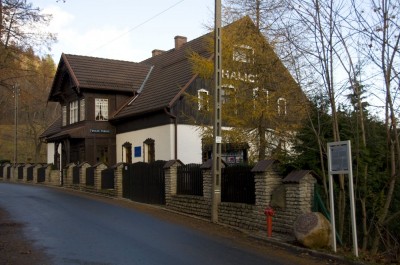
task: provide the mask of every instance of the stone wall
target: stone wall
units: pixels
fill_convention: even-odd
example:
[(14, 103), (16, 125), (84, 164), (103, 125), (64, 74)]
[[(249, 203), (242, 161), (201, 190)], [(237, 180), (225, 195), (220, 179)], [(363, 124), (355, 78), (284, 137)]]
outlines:
[[(249, 230), (266, 230), (266, 218), (264, 214), (266, 207), (272, 206), (275, 211), (273, 219), (273, 232), (292, 233), (294, 222), (299, 215), (311, 211), (316, 179), (311, 171), (299, 171), (291, 173), (284, 178), (276, 172), (274, 161), (266, 160), (258, 163), (252, 170), (255, 175), (255, 204), (219, 202), (218, 222), (228, 225)], [(179, 161), (168, 161), (164, 167), (165, 173), (165, 194), (166, 208), (175, 211), (211, 220), (212, 188), (212, 178), (211, 163), (206, 163), (202, 166), (203, 174), (203, 196), (177, 195), (177, 167), (183, 164)], [(114, 190), (101, 190), (101, 171), (108, 167), (102, 163), (94, 164), (95, 174), (94, 187), (86, 187), (86, 169), (92, 166), (86, 162), (79, 165), (71, 164), (64, 169), (64, 186), (110, 196), (123, 197), (123, 177), (125, 164), (121, 163), (114, 166)], [(46, 168), (45, 184), (52, 185), (60, 185), (60, 171), (52, 170), (50, 165), (33, 165), (27, 164), (26, 167), (33, 167), (33, 183), (37, 183), (37, 172), (39, 168)], [(18, 179), (18, 168), (10, 164), (3, 164), (1, 170), (0, 181), (10, 181), (27, 182), (27, 168), (24, 169), (24, 179)], [(80, 184), (73, 184), (73, 167), (79, 167)]]

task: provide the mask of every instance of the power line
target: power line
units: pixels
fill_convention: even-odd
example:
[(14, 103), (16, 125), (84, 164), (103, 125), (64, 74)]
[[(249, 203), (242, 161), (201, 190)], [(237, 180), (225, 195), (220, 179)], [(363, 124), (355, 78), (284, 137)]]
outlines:
[(181, 0), (179, 1), (160, 12), (151, 17), (143, 22), (133, 27), (127, 31), (118, 36), (106, 43), (100, 46), (89, 52), (89, 54), (90, 54), (112, 43), (131, 32), (136, 29), (137, 29), (142, 26), (161, 15), (185, 1), (186, 0)]

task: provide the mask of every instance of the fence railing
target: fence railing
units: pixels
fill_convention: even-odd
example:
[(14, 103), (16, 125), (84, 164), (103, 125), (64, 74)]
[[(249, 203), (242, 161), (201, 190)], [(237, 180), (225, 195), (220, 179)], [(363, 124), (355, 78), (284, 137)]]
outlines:
[(203, 176), (201, 166), (200, 164), (189, 164), (185, 165), (177, 167), (177, 194), (186, 195), (190, 195), (203, 196)]
[(72, 172), (73, 184), (79, 184), (80, 182), (80, 168), (78, 166), (74, 166)]
[(251, 172), (252, 166), (246, 165), (232, 165), (222, 169), (221, 184), (221, 202), (230, 202), (251, 204), (255, 204), (255, 186), (254, 173)]
[(104, 189), (114, 189), (114, 168), (109, 168), (101, 171), (101, 188)]
[(94, 186), (94, 167), (88, 167), (86, 170), (86, 186)]

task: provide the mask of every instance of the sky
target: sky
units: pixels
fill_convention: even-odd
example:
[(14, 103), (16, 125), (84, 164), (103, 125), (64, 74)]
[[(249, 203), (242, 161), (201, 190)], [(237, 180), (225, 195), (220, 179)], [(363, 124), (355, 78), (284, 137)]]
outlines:
[(208, 32), (206, 25), (213, 25), (215, 0), (116, 0), (112, 1), (100, 0), (49, 0), (31, 0), (33, 6), (38, 7), (46, 14), (52, 14), (53, 18), (47, 28), (49, 32), (56, 33), (58, 41), (52, 45), (50, 53), (57, 64), (62, 53), (90, 56), (121, 60), (138, 62), (152, 56), (150, 55), (153, 49), (168, 50), (174, 48), (174, 37), (178, 35), (187, 37), (189, 41), (198, 37)]

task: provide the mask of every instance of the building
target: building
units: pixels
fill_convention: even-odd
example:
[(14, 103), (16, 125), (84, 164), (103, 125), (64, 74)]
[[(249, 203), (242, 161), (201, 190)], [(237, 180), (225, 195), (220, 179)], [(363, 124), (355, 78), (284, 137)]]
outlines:
[[(199, 129), (198, 124), (211, 124), (211, 118), (204, 115), (205, 110), (209, 110), (208, 96), (212, 94), (212, 82), (194, 73), (190, 54), (195, 54), (212, 61), (213, 55), (209, 48), (210, 33), (188, 42), (186, 37), (175, 36), (175, 47), (169, 51), (153, 50), (152, 57), (138, 63), (64, 54), (61, 57), (48, 100), (61, 103), (62, 115), (41, 136), (48, 144), (48, 162), (63, 166), (72, 162), (76, 163), (85, 161), (92, 164), (100, 161), (110, 165), (120, 162), (130, 162), (178, 159), (186, 163), (198, 163), (210, 156), (211, 152), (210, 144), (205, 141)], [(245, 142), (238, 143), (224, 143), (223, 148), (223, 158), (232, 163), (247, 161), (249, 144)], [(248, 64), (253, 58), (254, 50), (244, 42), (234, 47), (229, 58), (241, 64)], [(257, 78), (254, 74), (224, 69), (223, 78), (229, 83), (237, 82), (254, 83)], [(292, 95), (303, 94), (271, 48), (267, 46), (278, 66), (279, 75), (284, 76), (285, 81), (297, 89)], [(250, 18), (246, 17), (226, 27), (244, 25), (254, 31), (255, 27)], [(275, 108), (281, 113), (287, 113), (286, 98), (280, 97)], [(233, 85), (227, 85), (223, 96), (225, 100)], [(259, 88), (252, 88), (254, 93)], [(229, 129), (229, 123), (224, 126)]]

